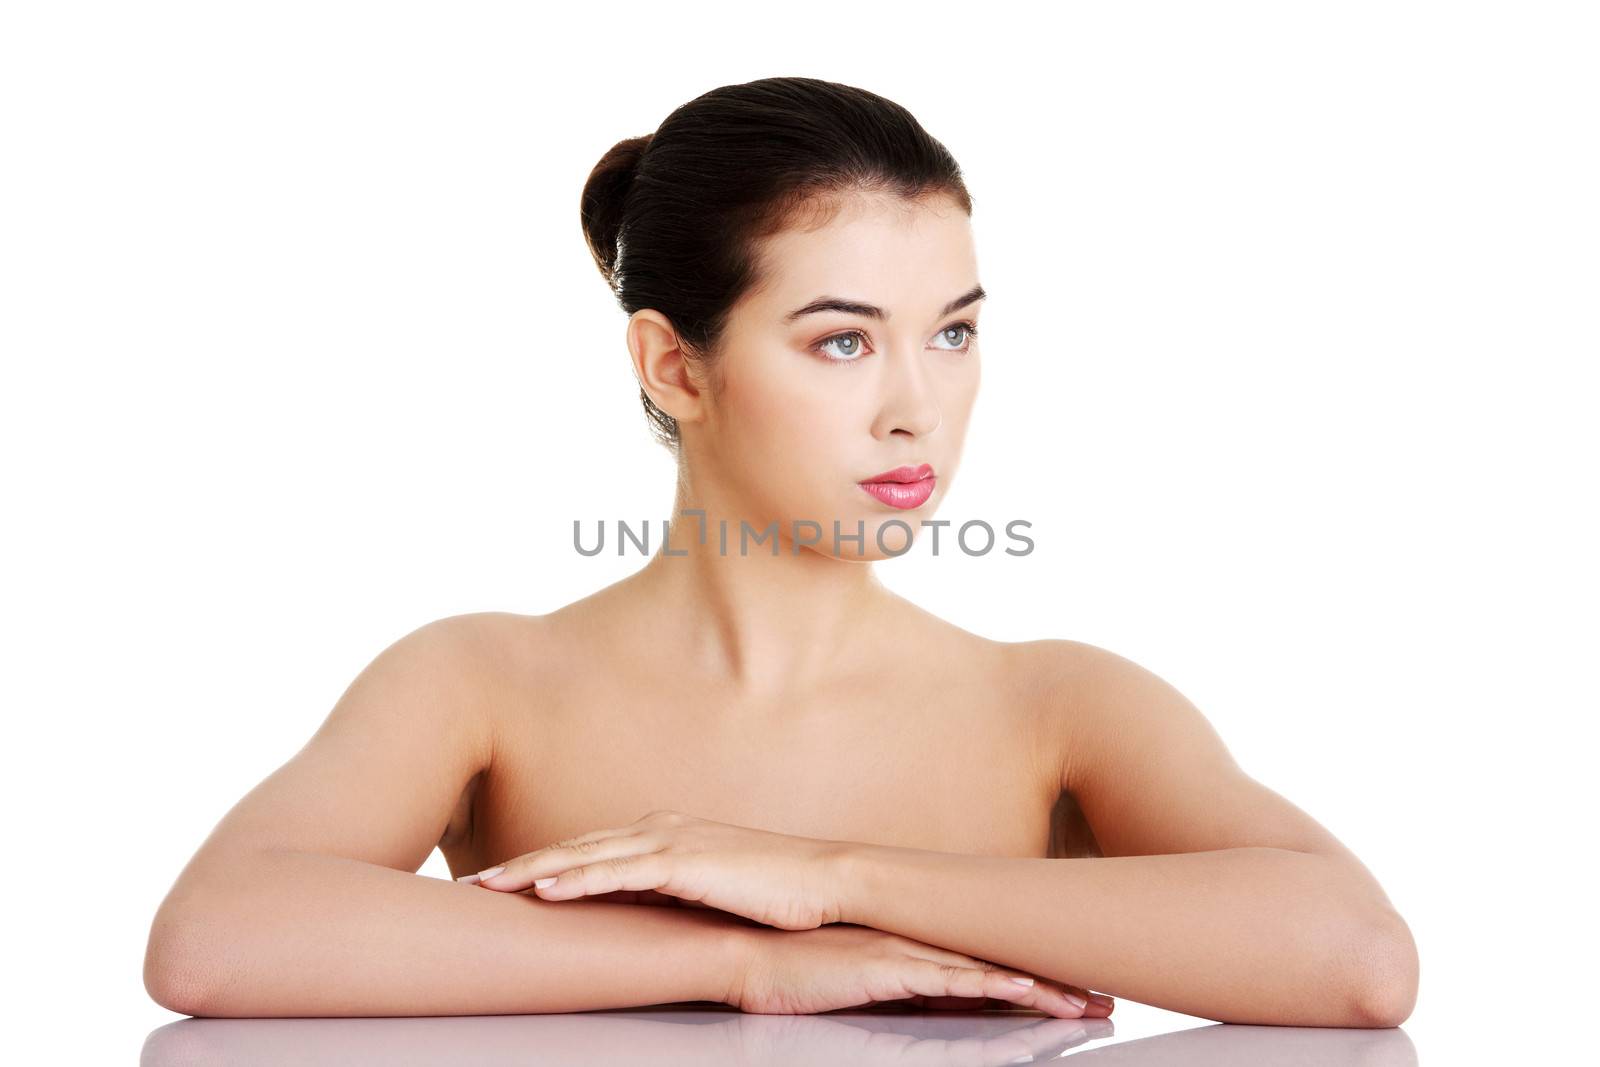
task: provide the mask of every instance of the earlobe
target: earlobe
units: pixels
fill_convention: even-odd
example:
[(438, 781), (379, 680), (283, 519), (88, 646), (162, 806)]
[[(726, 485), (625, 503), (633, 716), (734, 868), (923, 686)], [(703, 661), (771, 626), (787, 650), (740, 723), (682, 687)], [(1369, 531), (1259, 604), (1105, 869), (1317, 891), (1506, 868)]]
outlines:
[(655, 310), (641, 309), (630, 318), (627, 330), (627, 342), (636, 378), (651, 400), (660, 410), (678, 421), (694, 421), (699, 411), (701, 388), (694, 382), (676, 331), (668, 319)]

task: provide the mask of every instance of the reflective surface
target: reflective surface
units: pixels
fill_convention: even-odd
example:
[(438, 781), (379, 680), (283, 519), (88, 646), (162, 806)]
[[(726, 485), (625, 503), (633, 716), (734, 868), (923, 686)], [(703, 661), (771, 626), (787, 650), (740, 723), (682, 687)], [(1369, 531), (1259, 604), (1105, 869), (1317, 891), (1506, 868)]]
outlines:
[(876, 1009), (793, 1016), (744, 1014), (731, 1009), (667, 1007), (548, 1015), (400, 1018), (258, 1019), (185, 1019), (156, 1029), (147, 1039), (140, 1062), (145, 1065), (262, 1064), (442, 1064), (505, 1067), (510, 1064), (795, 1065), (836, 1064), (959, 1065), (969, 1067), (1045, 1061), (1069, 1054), (1117, 1064), (1227, 1065), (1246, 1064), (1347, 1065), (1409, 1067), (1418, 1058), (1404, 1029), (1329, 1029), (1200, 1023), (1186, 1016), (1152, 1012), (1182, 1029), (1152, 1032), (1148, 1015), (1119, 1035), (1116, 1019), (1065, 1020), (1020, 1011), (954, 1012)]

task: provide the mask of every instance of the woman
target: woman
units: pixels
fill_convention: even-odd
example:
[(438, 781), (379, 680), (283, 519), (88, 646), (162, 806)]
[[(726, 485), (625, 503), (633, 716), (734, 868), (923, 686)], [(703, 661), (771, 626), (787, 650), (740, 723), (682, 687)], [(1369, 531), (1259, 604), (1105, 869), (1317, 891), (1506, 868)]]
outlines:
[[(1216, 1020), (1314, 1025), (1395, 1026), (1409, 1013), (1417, 968), (1409, 931), (1363, 865), (1309, 816), (1242, 773), (1196, 708), (1149, 671), (1078, 641), (992, 642), (932, 616), (881, 586), (870, 564), (900, 552), (935, 512), (955, 474), (979, 382), (980, 285), (966, 193), (956, 161), (899, 105), (851, 86), (792, 76), (721, 87), (677, 108), (653, 135), (623, 140), (603, 156), (582, 190), (582, 223), (594, 259), (629, 317), (627, 342), (649, 426), (678, 459), (675, 517), (659, 550), (635, 575), (542, 617), (489, 613), (441, 619), (396, 642), (358, 677), (305, 748), (234, 807), (181, 875), (153, 924), (145, 980), (156, 1000), (190, 1014), (438, 1014), (576, 1010), (707, 999), (761, 1012), (810, 1012), (904, 1000), (935, 1007), (1009, 1003), (1064, 1017), (1108, 1015), (1114, 993)], [(460, 884), (410, 877), (437, 844)]]

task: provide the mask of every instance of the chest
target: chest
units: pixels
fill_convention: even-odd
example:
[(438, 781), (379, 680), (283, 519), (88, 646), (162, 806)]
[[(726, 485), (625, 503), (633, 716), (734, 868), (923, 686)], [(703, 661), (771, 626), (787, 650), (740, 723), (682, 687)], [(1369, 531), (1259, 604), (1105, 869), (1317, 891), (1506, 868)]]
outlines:
[(669, 701), (630, 703), (602, 699), (545, 701), (536, 714), (509, 712), (499, 723), (493, 767), (474, 786), (471, 833), (460, 840), (461, 869), (496, 862), (587, 831), (628, 825), (653, 810), (665, 808), (726, 822), (804, 836), (987, 855), (1039, 857), (1047, 854), (1056, 799), (1052, 754), (1044, 752), (1021, 714), (977, 693), (945, 693), (952, 701), (860, 694), (788, 708), (718, 709), (674, 705)]

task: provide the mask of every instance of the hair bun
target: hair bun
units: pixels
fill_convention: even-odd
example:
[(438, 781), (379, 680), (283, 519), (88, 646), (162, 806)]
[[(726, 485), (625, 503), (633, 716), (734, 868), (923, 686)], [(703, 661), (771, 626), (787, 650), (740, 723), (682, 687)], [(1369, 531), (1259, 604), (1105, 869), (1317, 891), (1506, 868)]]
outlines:
[(621, 140), (605, 153), (592, 170), (583, 187), (580, 206), (580, 220), (587, 244), (598, 269), (615, 291), (620, 238), (625, 203), (641, 160), (652, 139), (653, 133)]

